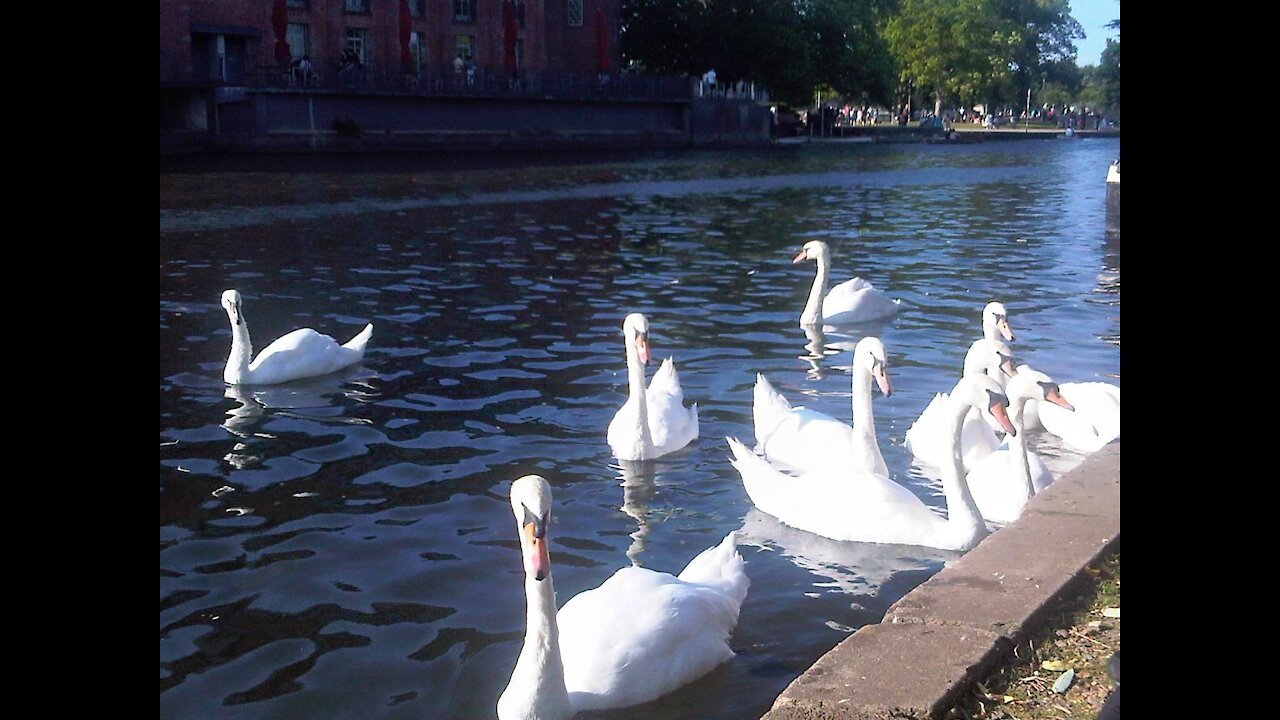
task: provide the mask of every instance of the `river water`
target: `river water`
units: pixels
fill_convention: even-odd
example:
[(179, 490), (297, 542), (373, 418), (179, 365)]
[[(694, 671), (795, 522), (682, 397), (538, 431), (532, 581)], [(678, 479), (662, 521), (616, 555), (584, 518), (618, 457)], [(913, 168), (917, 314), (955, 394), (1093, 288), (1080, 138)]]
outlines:
[[(727, 457), (726, 435), (754, 444), (750, 403), (756, 372), (764, 373), (791, 401), (848, 419), (851, 333), (810, 336), (796, 324), (814, 274), (814, 263), (791, 264), (804, 241), (822, 238), (832, 247), (834, 281), (861, 275), (902, 302), (896, 321), (872, 329), (886, 344), (894, 395), (873, 401), (879, 441), (892, 476), (941, 509), (939, 489), (902, 446), (903, 435), (936, 392), (949, 391), (989, 299), (1007, 304), (1018, 358), (1061, 381), (1120, 381), (1120, 240), (1104, 233), (1105, 172), (1119, 153), (1119, 140), (1048, 140), (957, 146), (816, 145), (588, 159), (565, 155), (536, 159), (334, 158), (312, 164), (185, 168), (160, 174), (160, 709), (162, 718), (490, 718), (520, 651), (525, 621), (521, 557), (506, 489), (521, 474), (542, 473), (553, 485), (552, 562), (560, 604), (630, 563), (672, 573), (734, 529), (752, 582), (732, 642), (736, 657), (709, 675), (646, 707), (593, 715), (611, 718), (755, 718), (814, 660), (959, 555), (925, 548), (835, 542), (787, 528), (754, 509)], [(649, 315), (654, 359), (674, 356), (687, 401), (698, 403), (702, 435), (687, 449), (636, 468), (620, 468), (605, 441), (606, 426), (627, 395), (621, 324), (629, 311)], [(218, 296), (237, 287), (257, 349), (295, 327), (310, 326), (344, 342), (371, 321), (375, 331), (363, 364), (337, 375), (270, 388), (226, 388), (220, 379), (231, 336)], [(1056, 474), (1081, 462), (1080, 455), (1035, 432), (1029, 436)]]

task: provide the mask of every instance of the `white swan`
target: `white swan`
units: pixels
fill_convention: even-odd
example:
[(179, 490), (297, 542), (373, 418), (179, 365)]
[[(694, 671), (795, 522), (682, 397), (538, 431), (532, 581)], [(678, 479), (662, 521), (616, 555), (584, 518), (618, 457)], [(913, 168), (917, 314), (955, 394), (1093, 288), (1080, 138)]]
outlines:
[[(904, 435), (904, 443), (918, 461), (926, 465), (941, 467), (949, 461), (949, 431), (946, 393), (938, 393)], [(1003, 342), (984, 339), (974, 341), (966, 355), (962, 376), (983, 375), (992, 379), (1003, 389), (1006, 380), (1016, 373), (1009, 348)], [(961, 444), (966, 465), (970, 467), (999, 447), (1000, 441), (992, 427), (977, 413), (970, 413), (965, 420)]]
[(551, 488), (543, 477), (529, 474), (513, 482), (510, 497), (519, 530), (522, 555), (524, 560), (527, 625), (524, 644), (508, 685), (497, 702), (499, 720), (564, 720), (583, 710), (625, 707), (654, 700), (704, 675), (735, 655), (727, 643), (750, 585), (732, 533), (693, 559), (678, 577), (634, 566), (620, 569), (597, 588), (575, 595), (557, 613), (547, 539), (551, 505)]
[(309, 328), (297, 329), (277, 339), (261, 351), (251, 362), (252, 348), (249, 332), (241, 307), (242, 301), (240, 293), (231, 288), (222, 294), (221, 302), (231, 322), (232, 346), (224, 371), (224, 382), (231, 385), (268, 385), (328, 374), (360, 362), (373, 331), (371, 323), (347, 343), (340, 345), (332, 338)]
[(881, 341), (874, 337), (864, 337), (854, 348), (852, 366), (852, 407), (853, 427), (823, 413), (799, 407), (793, 408), (784, 396), (777, 392), (763, 375), (758, 374), (754, 391), (753, 418), (758, 447), (768, 459), (796, 469), (811, 470), (830, 463), (887, 476), (888, 470), (876, 439), (872, 406), (871, 384), (873, 377), (886, 397), (893, 395), (887, 370), (885, 350)]
[(1071, 411), (1072, 407), (1060, 394), (1057, 386), (1050, 377), (1023, 364), (1004, 388), (1010, 403), (1009, 418), (1018, 433), (1008, 437), (1005, 444), (970, 467), (967, 477), (968, 485), (982, 515), (986, 520), (1003, 523), (1011, 522), (1017, 518), (1032, 495), (1048, 486), (1053, 480), (1052, 474), (1037, 453), (1026, 447), (1023, 419), (1025, 406), (1032, 400), (1049, 402)]
[(1008, 320), (1008, 315), (1004, 305), (997, 301), (991, 301), (984, 308), (982, 318), (983, 335), (984, 339), (997, 342), (1002, 339), (1008, 342), (1013, 342), (1015, 338)]
[(887, 318), (898, 312), (898, 301), (892, 300), (883, 292), (874, 288), (871, 283), (858, 277), (840, 284), (827, 291), (830, 269), (830, 251), (826, 242), (815, 240), (807, 242), (793, 260), (793, 264), (808, 260), (817, 260), (817, 271), (806, 306), (801, 315), (799, 323), (802, 327), (822, 322), (833, 325), (855, 323)]
[(1072, 448), (1088, 453), (1094, 452), (1120, 436), (1120, 387), (1104, 382), (1083, 382), (1079, 383), (1064, 383), (1059, 386), (1060, 393), (1075, 409), (1070, 411), (1038, 401), (1028, 402), (1027, 417), (1027, 427), (1042, 427), (1046, 431), (1059, 437)]
[(797, 476), (783, 474), (732, 437), (727, 439), (734, 456), (729, 460), (741, 476), (746, 490), (756, 507), (791, 526), (837, 540), (906, 544), (962, 551), (972, 548), (988, 531), (964, 479), (965, 469), (957, 449), (965, 414), (971, 406), (993, 415), (1008, 432), (1016, 433), (1007, 416), (1008, 401), (995, 382), (980, 374), (963, 377), (950, 394), (947, 406), (951, 435), (951, 461), (942, 467), (942, 482), (947, 504), (947, 518), (939, 516), (907, 488), (882, 475), (831, 467)]
[(649, 361), (648, 320), (642, 313), (632, 313), (626, 317), (623, 325), (628, 373), (629, 397), (610, 422), (607, 432), (607, 440), (617, 459), (636, 461), (653, 459), (680, 449), (698, 437), (697, 404), (687, 409), (683, 405), (683, 393), (672, 358), (665, 360), (653, 377), (646, 392), (644, 367)]

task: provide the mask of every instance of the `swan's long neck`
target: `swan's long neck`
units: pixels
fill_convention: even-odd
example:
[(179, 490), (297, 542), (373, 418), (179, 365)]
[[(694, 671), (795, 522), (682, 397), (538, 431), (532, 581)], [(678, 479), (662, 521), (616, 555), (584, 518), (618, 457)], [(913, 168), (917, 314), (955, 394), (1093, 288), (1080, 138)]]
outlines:
[(247, 377), (249, 370), (252, 353), (252, 347), (248, 327), (243, 315), (236, 311), (236, 316), (240, 321), (231, 320), (232, 344), (230, 352), (224, 372), (224, 382), (231, 384), (239, 384)]
[(971, 405), (961, 400), (954, 391), (950, 398), (951, 409), (950, 426), (950, 462), (942, 466), (942, 483), (948, 511), (948, 529), (959, 544), (955, 549), (968, 550), (987, 534), (986, 525), (969, 489), (962, 457), (961, 439), (964, 419)]
[(1030, 399), (1024, 396), (1016, 396), (1011, 399), (1011, 403), (1009, 415), (1011, 423), (1017, 431), (1017, 434), (1008, 438), (1010, 452), (1014, 453), (1015, 461), (1018, 465), (1019, 481), (1017, 485), (1019, 496), (1024, 503), (1034, 495), (1035, 491), (1025, 439), (1023, 417), (1025, 406)]
[(525, 585), (527, 618), (524, 643), (507, 689), (499, 701), (499, 715), (504, 717), (568, 718), (573, 714), (565, 684), (563, 663), (560, 649), (554, 589), (551, 576), (539, 581), (526, 574)]
[(626, 344), (629, 393), (629, 401), (635, 405), (635, 420), (637, 424), (636, 432), (642, 447), (640, 457), (635, 459), (647, 459), (652, 452), (653, 444), (649, 425), (646, 395), (644, 364), (640, 357), (638, 348), (632, 338), (628, 337)]
[(819, 323), (822, 318), (822, 301), (827, 289), (829, 274), (829, 255), (824, 252), (819, 254), (816, 260), (817, 270), (807, 303), (800, 319), (801, 325), (809, 325)]
[(872, 403), (872, 372), (856, 364), (853, 373), (852, 388), (853, 440), (863, 457), (874, 458), (878, 473), (887, 474), (887, 468), (879, 449), (876, 439)]

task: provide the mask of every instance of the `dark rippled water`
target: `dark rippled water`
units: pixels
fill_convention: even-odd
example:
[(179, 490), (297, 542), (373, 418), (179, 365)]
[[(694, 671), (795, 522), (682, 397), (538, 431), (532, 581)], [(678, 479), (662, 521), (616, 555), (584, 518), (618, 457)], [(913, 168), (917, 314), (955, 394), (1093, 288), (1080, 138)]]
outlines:
[[(810, 663), (957, 555), (923, 548), (838, 543), (787, 528), (754, 510), (729, 462), (726, 434), (752, 444), (751, 403), (755, 373), (764, 372), (793, 402), (848, 418), (851, 335), (809, 338), (797, 323), (815, 267), (789, 261), (807, 239), (823, 239), (833, 247), (835, 280), (861, 275), (903, 301), (897, 321), (874, 330), (887, 346), (895, 395), (873, 402), (880, 445), (894, 477), (940, 508), (936, 486), (912, 467), (901, 438), (934, 393), (951, 389), (986, 302), (998, 298), (1009, 308), (1018, 358), (1062, 381), (1120, 380), (1119, 242), (1104, 235), (1105, 171), (1120, 149), (1115, 139), (952, 146), (813, 146), (744, 153), (676, 154), (603, 162), (434, 170), (410, 161), (363, 161), (358, 168), (162, 174), (160, 228), (160, 711), (165, 718), (490, 718), (520, 651), (524, 621), (522, 567), (506, 488), (520, 474), (543, 473), (554, 487), (553, 562), (560, 603), (631, 562), (676, 573), (697, 553), (737, 528), (752, 584), (732, 644), (738, 656), (712, 674), (648, 707), (599, 715), (614, 718), (751, 718), (767, 710), (778, 693)], [(687, 449), (637, 469), (618, 468), (604, 439), (608, 422), (626, 395), (621, 319), (633, 310), (649, 314), (655, 357), (675, 356), (687, 399), (699, 404), (702, 436)], [(339, 375), (265, 389), (227, 389), (220, 380), (231, 337), (219, 293), (238, 288), (257, 348), (301, 325), (347, 340), (369, 321), (376, 327), (364, 365)], [(1032, 433), (1055, 473), (1073, 467), (1082, 457)]]

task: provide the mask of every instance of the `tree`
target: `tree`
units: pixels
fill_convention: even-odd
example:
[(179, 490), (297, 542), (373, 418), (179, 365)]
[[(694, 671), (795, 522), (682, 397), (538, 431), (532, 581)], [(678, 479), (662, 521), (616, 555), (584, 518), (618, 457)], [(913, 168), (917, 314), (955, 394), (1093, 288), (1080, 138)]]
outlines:
[(816, 86), (828, 86), (845, 95), (864, 95), (873, 100), (887, 99), (893, 78), (892, 59), (878, 33), (879, 17), (887, 0), (623, 0), (622, 53), (628, 63), (649, 72), (699, 76), (712, 67), (724, 81), (749, 80), (765, 87), (775, 97), (794, 105), (807, 105)]
[(967, 104), (989, 100), (1011, 81), (1008, 57), (1012, 54), (1011, 45), (1018, 40), (1005, 26), (990, 0), (901, 0), (898, 13), (885, 22), (883, 34), (899, 65), (901, 78), (934, 95), (936, 112), (941, 113), (943, 101), (948, 98)]

